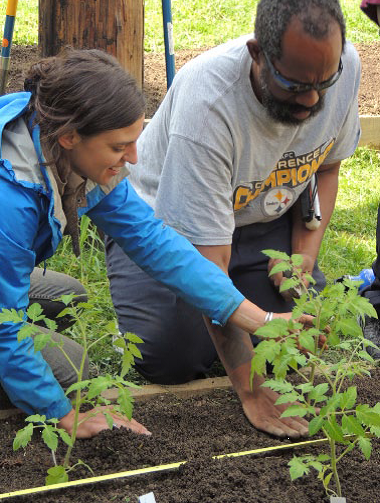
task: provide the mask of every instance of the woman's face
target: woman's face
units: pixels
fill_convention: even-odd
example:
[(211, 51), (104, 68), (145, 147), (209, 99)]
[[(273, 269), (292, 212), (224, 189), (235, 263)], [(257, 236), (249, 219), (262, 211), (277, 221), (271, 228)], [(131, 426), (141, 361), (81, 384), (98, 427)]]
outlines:
[(75, 131), (65, 135), (59, 139), (59, 143), (66, 149), (74, 172), (99, 184), (106, 185), (111, 181), (112, 177), (118, 174), (126, 162), (133, 164), (137, 163), (137, 157), (136, 142), (141, 133), (143, 128), (144, 116), (143, 116), (130, 126), (123, 128), (102, 132), (95, 136), (88, 138), (83, 138)]

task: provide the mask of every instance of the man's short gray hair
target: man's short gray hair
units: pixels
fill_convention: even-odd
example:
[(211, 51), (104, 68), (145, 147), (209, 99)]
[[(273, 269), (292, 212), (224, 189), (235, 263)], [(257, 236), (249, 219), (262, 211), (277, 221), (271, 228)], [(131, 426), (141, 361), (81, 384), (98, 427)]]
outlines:
[(304, 31), (314, 38), (319, 39), (323, 39), (328, 35), (332, 23), (338, 23), (342, 36), (342, 49), (345, 44), (345, 20), (338, 0), (262, 0), (258, 3), (255, 24), (255, 36), (260, 46), (264, 49), (271, 59), (280, 59), (282, 55), (282, 42), (283, 36), (293, 16), (295, 16), (301, 21)]

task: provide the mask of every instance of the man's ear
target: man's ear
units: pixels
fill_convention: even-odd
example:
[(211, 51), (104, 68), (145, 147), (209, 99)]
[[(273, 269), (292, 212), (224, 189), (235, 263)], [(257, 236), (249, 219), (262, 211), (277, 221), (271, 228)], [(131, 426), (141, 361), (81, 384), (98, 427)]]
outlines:
[(73, 149), (75, 145), (81, 141), (81, 137), (80, 136), (77, 132), (78, 131), (74, 130), (64, 134), (58, 138), (58, 142), (64, 149), (71, 150)]
[(261, 50), (259, 45), (256, 39), (251, 39), (247, 41), (247, 47), (250, 54), (253, 60), (258, 64), (259, 62), (259, 58)]

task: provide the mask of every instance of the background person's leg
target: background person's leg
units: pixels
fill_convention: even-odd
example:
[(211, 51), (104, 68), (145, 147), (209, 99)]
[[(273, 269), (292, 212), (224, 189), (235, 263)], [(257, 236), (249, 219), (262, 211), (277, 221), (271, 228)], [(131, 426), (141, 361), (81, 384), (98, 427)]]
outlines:
[(118, 318), (119, 328), (122, 333), (129, 332), (135, 333), (143, 339), (145, 343), (138, 346), (143, 356), (143, 360), (136, 360), (136, 368), (144, 377), (153, 382), (163, 384), (170, 384), (181, 383), (201, 377), (209, 370), (216, 357), (216, 351), (205, 326), (201, 313), (187, 304), (168, 289), (153, 279), (138, 267), (134, 262), (130, 260), (117, 244), (109, 238), (106, 238), (106, 252), (108, 273), (112, 298)]
[(36, 302), (40, 304), (46, 317), (55, 320), (58, 325), (57, 331), (60, 332), (73, 324), (73, 319), (69, 316), (65, 316), (61, 318), (55, 318), (66, 306), (65, 304), (57, 299), (63, 295), (74, 294), (76, 296), (73, 300), (74, 305), (78, 303), (87, 301), (87, 293), (83, 285), (76, 279), (68, 275), (54, 271), (46, 270), (39, 268), (35, 268), (32, 273), (30, 278), (31, 282), (29, 293), (29, 301), (30, 305)]

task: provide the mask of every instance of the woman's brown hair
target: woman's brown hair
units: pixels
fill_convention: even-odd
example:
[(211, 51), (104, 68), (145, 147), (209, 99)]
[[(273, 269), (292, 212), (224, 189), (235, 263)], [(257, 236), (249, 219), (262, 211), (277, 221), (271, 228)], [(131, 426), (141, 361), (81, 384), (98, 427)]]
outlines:
[(90, 137), (105, 131), (127, 127), (132, 124), (144, 114), (145, 104), (144, 98), (131, 75), (125, 71), (114, 57), (98, 49), (78, 50), (68, 48), (57, 56), (43, 59), (31, 67), (25, 81), (24, 88), (32, 93), (29, 112), (33, 118), (33, 123), (40, 127), (40, 137), (47, 163), (64, 164), (65, 153), (58, 143), (58, 138), (68, 132), (75, 130), (81, 137)]

